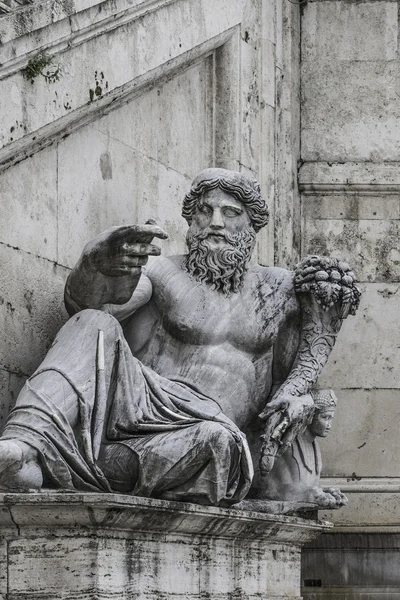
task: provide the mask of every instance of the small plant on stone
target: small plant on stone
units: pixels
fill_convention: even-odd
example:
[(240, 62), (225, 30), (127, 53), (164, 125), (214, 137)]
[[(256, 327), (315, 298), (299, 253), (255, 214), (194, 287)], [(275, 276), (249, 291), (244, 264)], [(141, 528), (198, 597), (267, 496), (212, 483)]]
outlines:
[(61, 70), (60, 65), (55, 65), (52, 61), (51, 57), (43, 51), (30, 58), (26, 67), (22, 69), (22, 73), (25, 79), (30, 80), (33, 85), (34, 79), (40, 75), (44, 77), (47, 83), (53, 83), (60, 80), (61, 76)]

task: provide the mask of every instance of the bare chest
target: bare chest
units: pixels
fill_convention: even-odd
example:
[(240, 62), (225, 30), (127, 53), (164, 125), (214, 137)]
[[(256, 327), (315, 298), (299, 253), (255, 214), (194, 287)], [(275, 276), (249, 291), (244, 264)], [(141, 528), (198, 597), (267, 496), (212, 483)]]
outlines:
[(188, 275), (180, 270), (172, 270), (167, 278), (164, 274), (152, 276), (153, 292), (152, 301), (162, 323), (163, 329), (180, 342), (196, 345), (219, 345), (227, 342), (245, 352), (257, 354), (267, 351), (275, 342), (284, 314), (284, 309), (278, 295), (268, 288), (264, 288), (263, 293), (254, 285), (244, 286), (240, 293), (232, 293), (228, 298), (220, 292), (213, 290), (206, 284), (200, 284), (190, 279)]

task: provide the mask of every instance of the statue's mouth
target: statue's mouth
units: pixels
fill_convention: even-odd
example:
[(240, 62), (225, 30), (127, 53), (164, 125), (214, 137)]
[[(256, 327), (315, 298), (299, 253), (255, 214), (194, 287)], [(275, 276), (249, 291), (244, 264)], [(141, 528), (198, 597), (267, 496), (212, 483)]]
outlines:
[(221, 233), (217, 233), (211, 232), (213, 233), (209, 233), (207, 237), (208, 238), (214, 239), (227, 241), (225, 235)]

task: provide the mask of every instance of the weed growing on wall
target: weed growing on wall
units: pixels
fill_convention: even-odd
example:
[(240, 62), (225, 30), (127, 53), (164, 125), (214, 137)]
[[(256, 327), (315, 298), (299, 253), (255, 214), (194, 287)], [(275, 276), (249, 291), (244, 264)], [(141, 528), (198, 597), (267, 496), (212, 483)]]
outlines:
[(52, 61), (52, 59), (49, 55), (42, 51), (30, 59), (29, 60), (27, 66), (22, 71), (23, 76), (33, 84), (36, 77), (43, 76), (47, 83), (53, 83), (60, 80), (61, 76), (61, 69), (59, 65), (55, 65)]

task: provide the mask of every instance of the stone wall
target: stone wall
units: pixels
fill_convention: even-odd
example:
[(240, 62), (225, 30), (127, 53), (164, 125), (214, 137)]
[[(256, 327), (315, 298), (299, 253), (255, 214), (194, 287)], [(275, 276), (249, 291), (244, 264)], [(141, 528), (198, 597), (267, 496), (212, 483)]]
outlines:
[[(258, 253), (262, 263), (282, 262), (293, 263), (294, 238), (291, 224), (298, 225), (299, 203), (296, 183), (298, 151), (299, 97), (298, 61), (299, 49), (299, 8), (282, 1), (232, 0), (41, 0), (0, 17), (0, 185), (3, 213), (0, 223), (0, 245), (2, 281), (0, 296), (0, 422), (1, 426), (26, 377), (35, 369), (66, 316), (62, 297), (63, 283), (86, 241), (110, 226), (154, 218), (170, 232), (170, 241), (163, 243), (163, 252), (183, 252), (186, 223), (180, 216), (180, 204), (193, 176), (201, 169), (215, 165), (244, 171), (257, 177), (269, 202), (273, 219), (260, 238)], [(60, 67), (60, 80), (50, 83), (41, 75), (25, 78), (27, 66), (44, 54), (51, 60), (50, 72)]]
[(309, 591), (307, 598), (370, 598), (397, 598), (400, 583), (391, 565), (399, 559), (397, 538), (390, 536), (398, 531), (400, 514), (398, 500), (400, 477), (398, 458), (400, 451), (398, 428), (400, 413), (400, 380), (397, 359), (400, 346), (400, 321), (399, 300), (400, 138), (398, 20), (398, 2), (358, 2), (335, 0), (308, 2), (304, 8), (302, 20), (302, 89), (300, 186), (302, 191), (302, 254), (313, 252), (347, 257), (354, 266), (364, 293), (357, 317), (347, 320), (320, 384), (335, 387), (339, 399), (336, 420), (330, 436), (322, 446), (326, 478), (348, 492), (350, 502), (347, 508), (329, 516), (336, 524), (339, 537), (318, 541), (319, 559), (309, 557), (308, 576), (312, 564), (322, 589)]

